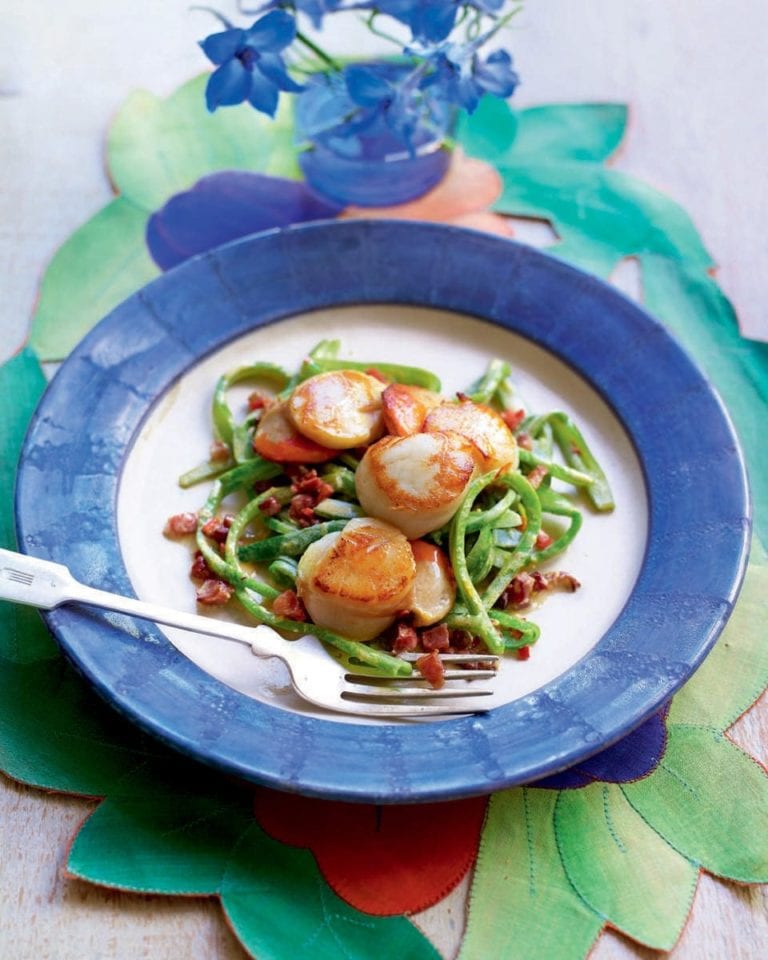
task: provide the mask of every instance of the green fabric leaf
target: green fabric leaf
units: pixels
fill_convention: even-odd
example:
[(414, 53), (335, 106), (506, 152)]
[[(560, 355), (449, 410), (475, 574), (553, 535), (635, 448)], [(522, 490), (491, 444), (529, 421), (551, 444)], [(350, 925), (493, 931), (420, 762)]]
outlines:
[(227, 169), (250, 170), (289, 177), (298, 177), (290, 107), (283, 106), (274, 121), (246, 105), (209, 114), (206, 110), (204, 92), (207, 75), (202, 75), (189, 82), (164, 100), (144, 91), (135, 92), (128, 99), (113, 123), (108, 140), (109, 172), (118, 191), (147, 212), (152, 212), (164, 204), (173, 194), (189, 188), (201, 177), (215, 171)]
[(743, 338), (732, 306), (712, 277), (705, 272), (699, 271), (689, 262), (671, 262), (661, 257), (647, 254), (641, 257), (645, 306), (677, 335), (718, 388), (733, 419), (746, 453), (751, 478), (755, 512), (755, 528), (764, 546), (768, 547), (768, 445), (765, 441), (765, 413), (768, 406), (768, 344)]
[[(691, 268), (708, 269), (712, 261), (687, 213), (676, 203), (655, 189), (623, 172), (606, 168), (600, 165), (545, 160), (536, 164), (509, 164), (498, 167), (504, 183), (502, 195), (493, 207), (499, 213), (548, 218), (562, 240), (605, 246), (615, 250), (619, 258), (647, 252), (671, 259), (685, 259)], [(558, 254), (556, 246), (549, 251)]]
[(599, 935), (604, 921), (577, 893), (566, 875), (559, 855), (554, 827), (554, 809), (558, 794), (554, 791), (519, 788), (498, 793), (491, 797), (470, 895), (468, 920), (459, 960), (486, 960), (490, 957), (518, 960), (540, 957), (549, 960), (568, 960), (585, 956)]
[(670, 723), (696, 724), (726, 730), (756, 701), (768, 684), (768, 624), (766, 620), (766, 599), (768, 595), (768, 556), (756, 538), (752, 545), (750, 561), (739, 598), (723, 633), (715, 646), (689, 683), (673, 698), (668, 717)]
[[(118, 796), (105, 800), (82, 826), (71, 848), (67, 864), (69, 873), (95, 883), (136, 891), (166, 894), (203, 895), (217, 893), (221, 886), (229, 858), (241, 836), (253, 823), (252, 800), (244, 791), (230, 797), (224, 783), (219, 783), (219, 791), (213, 794), (203, 792), (205, 772), (200, 771), (200, 793), (183, 792), (177, 784), (153, 784), (144, 775), (138, 779), (142, 787), (134, 796)], [(254, 872), (262, 867), (257, 861), (250, 866)]]
[(294, 960), (305, 957), (317, 960), (369, 960), (372, 955), (403, 960), (440, 960), (440, 956), (430, 942), (404, 917), (375, 917), (359, 912), (337, 897), (323, 879), (311, 853), (305, 850), (289, 847), (273, 840), (254, 824), (243, 836), (230, 863), (222, 888), (222, 905), (240, 940), (260, 960)]
[(147, 755), (163, 751), (154, 741), (149, 741), (97, 697), (60, 655), (51, 659), (22, 664), (0, 658), (0, 766), (10, 777), (40, 788), (90, 796), (104, 796), (116, 789), (128, 772), (145, 762)]
[(505, 101), (487, 95), (472, 115), (461, 114), (458, 139), (469, 154), (492, 163), (538, 163), (542, 161), (563, 160), (578, 162), (600, 162), (606, 160), (617, 148), (623, 136), (627, 119), (627, 107), (622, 104), (601, 103), (581, 104), (550, 104), (513, 112)]
[(720, 733), (706, 728), (670, 724), (668, 745), (665, 755), (653, 775), (622, 788), (627, 798), (643, 819), (679, 853), (717, 875), (745, 883), (768, 882), (768, 776), (763, 768)]
[(33, 318), (30, 343), (41, 359), (51, 361), (64, 359), (81, 338), (101, 319), (123, 300), (158, 274), (158, 269), (150, 259), (145, 243), (146, 213), (124, 198), (116, 198), (76, 231), (58, 250), (45, 273), (36, 310)]
[[(0, 424), (0, 546), (13, 550), (17, 549), (14, 512), (14, 495), (16, 467), (31, 415), (46, 385), (46, 381), (40, 364), (32, 351), (26, 347), (0, 367), (0, 397), (5, 398)], [(56, 646), (36, 610), (0, 601), (0, 655), (19, 662), (25, 662), (56, 655)]]
[(617, 785), (595, 784), (584, 789), (563, 791), (559, 794), (555, 811), (555, 829), (566, 874), (576, 890), (595, 912), (634, 939), (657, 949), (670, 950), (677, 940), (687, 918), (698, 880), (698, 868), (674, 851), (630, 806)]

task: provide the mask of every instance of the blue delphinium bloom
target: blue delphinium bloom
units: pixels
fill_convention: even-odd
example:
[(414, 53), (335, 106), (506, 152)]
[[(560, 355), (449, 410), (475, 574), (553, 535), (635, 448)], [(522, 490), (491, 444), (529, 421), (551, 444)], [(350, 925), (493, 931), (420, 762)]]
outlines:
[(433, 55), (434, 72), (424, 79), (424, 87), (430, 89), (433, 97), (441, 98), (472, 113), (485, 93), (504, 98), (511, 97), (519, 83), (519, 78), (512, 66), (512, 57), (504, 50), (497, 50), (483, 59), (473, 44), (446, 44)]
[(218, 68), (211, 74), (206, 87), (206, 101), (209, 111), (214, 111), (217, 107), (235, 105), (247, 100), (255, 109), (274, 117), (278, 102), (279, 91), (300, 92), (303, 88), (289, 76), (280, 52), (292, 43), (296, 35), (295, 19), (283, 10), (274, 10), (258, 20), (248, 29), (231, 28), (209, 36), (200, 44), (205, 54)]
[[(294, 0), (292, 5), (296, 11), (304, 14), (309, 18), (316, 29), (321, 29), (323, 18), (326, 14), (336, 12), (342, 8), (344, 0)], [(270, 9), (286, 7), (284, 0), (274, 0), (263, 4), (260, 8), (261, 12)], [(361, 4), (362, 7), (373, 6), (373, 4)]]
[(379, 12), (387, 14), (410, 27), (414, 40), (429, 43), (438, 43), (446, 39), (453, 29), (459, 12), (462, 8), (472, 7), (480, 12), (493, 15), (503, 6), (505, 0), (380, 0), (374, 5)]

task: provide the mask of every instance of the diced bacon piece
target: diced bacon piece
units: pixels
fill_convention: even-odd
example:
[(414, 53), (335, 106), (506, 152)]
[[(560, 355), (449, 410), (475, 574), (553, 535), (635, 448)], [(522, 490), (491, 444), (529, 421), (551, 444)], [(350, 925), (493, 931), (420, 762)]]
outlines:
[(516, 431), (517, 429), (525, 418), (525, 412), (522, 408), (517, 410), (504, 410), (501, 415), (507, 425), (512, 431)]
[(250, 411), (261, 410), (268, 408), (274, 402), (272, 398), (258, 390), (250, 393), (247, 399), (247, 406)]
[(196, 551), (193, 562), (190, 569), (189, 575), (192, 580), (204, 581), (210, 579), (217, 579), (217, 577), (208, 565), (201, 551)]
[(307, 613), (301, 601), (297, 595), (293, 590), (286, 590), (275, 598), (272, 605), (272, 609), (276, 616), (304, 623), (307, 619)]
[(548, 473), (547, 467), (541, 464), (538, 464), (528, 473), (527, 478), (528, 481), (534, 489), (538, 489)]
[(228, 515), (223, 518), (213, 517), (204, 524), (201, 531), (208, 537), (219, 543), (225, 542), (230, 528), (233, 521), (233, 517)]
[(516, 656), (518, 660), (524, 661), (529, 659), (531, 651), (530, 645), (525, 645), (517, 648), (516, 652)]
[(543, 550), (551, 546), (554, 541), (551, 535), (542, 530), (537, 536), (535, 543), (535, 548), (538, 550)]
[(320, 478), (315, 470), (310, 470), (302, 473), (293, 479), (291, 488), (294, 493), (309, 496), (313, 499), (313, 505), (316, 505), (322, 500), (330, 497), (334, 490), (332, 486)]
[(445, 683), (445, 671), (443, 663), (437, 651), (433, 651), (421, 657), (417, 660), (415, 665), (417, 670), (430, 685), (434, 689), (439, 689), (443, 687)]
[(192, 512), (184, 512), (172, 516), (168, 518), (163, 531), (164, 535), (172, 539), (177, 539), (195, 533), (197, 526), (198, 518), (196, 513)]
[(226, 443), (220, 440), (216, 440), (212, 442), (209, 451), (209, 460), (214, 463), (227, 461), (230, 457), (230, 448)]
[(521, 433), (516, 436), (518, 446), (522, 449), (529, 451), (533, 451), (533, 440), (531, 436), (527, 433)]
[(313, 525), (317, 519), (314, 512), (314, 508), (315, 502), (312, 496), (304, 494), (296, 494), (291, 500), (289, 511), (289, 517), (303, 527)]
[(413, 652), (417, 650), (419, 638), (416, 629), (411, 625), (400, 621), (397, 625), (396, 635), (393, 644), (393, 653), (397, 653)]
[(448, 651), (450, 644), (450, 636), (448, 628), (445, 624), (439, 624), (431, 628), (422, 631), (420, 639), (424, 650), (430, 652), (434, 651), (443, 652)]
[(196, 597), (199, 604), (212, 606), (223, 605), (227, 603), (232, 595), (233, 589), (229, 584), (219, 579), (209, 579), (204, 581), (197, 591)]
[(263, 500), (259, 505), (259, 509), (262, 514), (269, 517), (272, 517), (279, 513), (282, 508), (280, 501), (275, 496), (271, 496)]

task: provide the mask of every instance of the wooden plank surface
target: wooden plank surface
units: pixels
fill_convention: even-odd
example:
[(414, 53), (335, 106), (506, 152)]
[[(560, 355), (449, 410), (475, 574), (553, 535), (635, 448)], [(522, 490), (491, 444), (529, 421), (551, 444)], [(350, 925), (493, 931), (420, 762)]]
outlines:
[[(618, 164), (670, 193), (691, 213), (719, 267), (722, 283), (736, 306), (744, 333), (768, 340), (765, 269), (768, 258), (768, 178), (764, 173), (768, 144), (768, 82), (768, 7), (763, 0), (744, 0), (727, 6), (716, 0), (668, 0), (660, 5), (641, 0), (531, 0), (509, 39), (524, 80), (518, 103), (594, 100), (627, 101), (632, 105), (632, 127)], [(103, 138), (111, 118), (128, 92), (141, 86), (163, 96), (206, 66), (194, 42), (215, 27), (208, 14), (190, 11), (187, 0), (119, 0), (27, 1), (0, 3), (0, 171), (0, 361), (11, 355), (24, 339), (41, 272), (61, 242), (112, 195), (103, 166)], [(63, 876), (68, 841), (94, 804), (79, 799), (44, 794), (0, 778), (0, 955), (7, 960), (45, 960), (171, 958), (241, 960), (246, 954), (227, 928), (215, 901), (141, 896), (102, 890)], [(703, 877), (687, 929), (672, 955), (675, 960), (756, 960), (768, 952), (768, 914), (765, 888), (744, 888)], [(463, 926), (462, 890), (451, 901), (416, 918), (448, 958), (454, 956)], [(768, 739), (768, 703), (765, 699), (738, 724), (737, 740), (765, 762)], [(598, 960), (651, 957), (656, 954), (609, 932), (591, 955)], [(328, 40), (333, 49), (375, 52), (377, 48), (354, 24)], [(233, 15), (234, 2), (221, 8)]]

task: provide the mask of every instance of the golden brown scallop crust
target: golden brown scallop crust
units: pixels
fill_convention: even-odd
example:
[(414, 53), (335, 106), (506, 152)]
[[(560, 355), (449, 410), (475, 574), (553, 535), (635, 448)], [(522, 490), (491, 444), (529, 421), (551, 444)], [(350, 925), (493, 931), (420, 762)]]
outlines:
[(318, 443), (336, 449), (344, 449), (369, 443), (381, 436), (384, 428), (381, 396), (386, 386), (381, 381), (361, 371), (345, 369), (323, 373), (309, 378), (294, 389), (289, 401), (289, 413), (294, 424), (301, 433)]
[(344, 606), (361, 606), (372, 614), (380, 612), (397, 612), (406, 601), (412, 586), (415, 574), (415, 561), (408, 541), (399, 530), (382, 521), (362, 519), (351, 523), (336, 537), (335, 541), (309, 575), (308, 588), (339, 600)]
[(515, 437), (499, 413), (488, 406), (465, 400), (458, 403), (444, 403), (436, 407), (427, 414), (423, 424), (423, 430), (427, 432), (442, 431), (452, 431), (460, 434), (474, 443), (482, 456), (484, 470), (501, 469), (517, 469), (519, 456)]
[[(436, 510), (460, 496), (472, 478), (477, 465), (477, 452), (472, 442), (459, 434), (446, 431), (431, 431), (436, 442), (425, 444), (422, 433), (404, 437), (385, 437), (368, 450), (358, 470), (369, 471), (371, 479), (380, 492), (387, 498), (391, 509), (409, 512)], [(424, 458), (423, 483), (419, 490), (409, 490), (392, 474), (396, 472), (398, 448), (403, 451), (404, 458), (410, 450), (419, 447), (427, 450)]]

